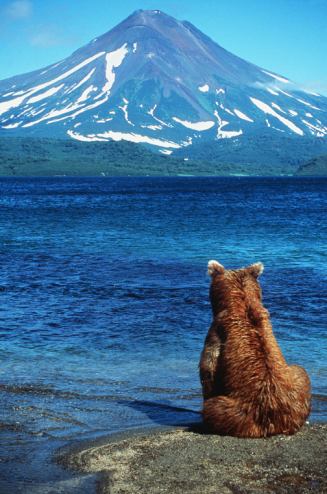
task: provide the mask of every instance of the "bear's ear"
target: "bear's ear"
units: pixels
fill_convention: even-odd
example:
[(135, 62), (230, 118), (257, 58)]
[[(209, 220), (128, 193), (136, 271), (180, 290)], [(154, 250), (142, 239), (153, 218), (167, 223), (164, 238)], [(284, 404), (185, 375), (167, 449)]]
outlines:
[(209, 274), (212, 278), (215, 274), (221, 274), (223, 273), (225, 268), (217, 261), (215, 260), (210, 260), (208, 263), (208, 276)]
[(250, 274), (256, 278), (257, 278), (261, 275), (264, 270), (264, 266), (263, 263), (259, 262), (249, 266), (247, 269)]

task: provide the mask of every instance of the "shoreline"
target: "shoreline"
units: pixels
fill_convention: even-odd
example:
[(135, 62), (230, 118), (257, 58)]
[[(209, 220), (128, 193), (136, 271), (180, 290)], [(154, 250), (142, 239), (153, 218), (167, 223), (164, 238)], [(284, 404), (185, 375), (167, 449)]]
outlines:
[(77, 444), (60, 450), (56, 456), (56, 461), (65, 468), (85, 473), (97, 474), (97, 492), (105, 494), (145, 494), (167, 493), (178, 494), (240, 494), (304, 494), (312, 492), (327, 492), (326, 466), (327, 450), (327, 423), (316, 423), (303, 426), (299, 432), (292, 436), (277, 436), (261, 439), (242, 439), (226, 436), (220, 436), (202, 433), (199, 424), (193, 424), (187, 427), (163, 427), (132, 430)]

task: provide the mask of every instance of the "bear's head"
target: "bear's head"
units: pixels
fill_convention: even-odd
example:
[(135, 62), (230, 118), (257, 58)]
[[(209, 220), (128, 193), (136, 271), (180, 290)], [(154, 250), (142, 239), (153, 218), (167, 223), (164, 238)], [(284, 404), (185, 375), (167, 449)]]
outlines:
[(223, 311), (229, 306), (233, 299), (240, 304), (248, 306), (255, 301), (261, 302), (262, 296), (258, 278), (265, 268), (261, 262), (253, 264), (247, 267), (235, 270), (227, 270), (218, 261), (212, 260), (208, 264), (208, 273), (211, 277), (210, 298), (214, 316)]

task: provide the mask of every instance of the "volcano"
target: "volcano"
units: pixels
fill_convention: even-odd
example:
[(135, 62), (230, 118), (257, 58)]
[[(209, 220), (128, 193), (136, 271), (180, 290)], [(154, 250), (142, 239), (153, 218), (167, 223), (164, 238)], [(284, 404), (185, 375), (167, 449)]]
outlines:
[(177, 153), (186, 148), (190, 153), (194, 145), (223, 140), (231, 143), (262, 134), (312, 138), (322, 140), (327, 134), (326, 110), (327, 98), (316, 93), (305, 91), (286, 77), (259, 67), (236, 56), (221, 47), (189, 22), (177, 20), (158, 10), (147, 11), (138, 10), (109, 32), (96, 38), (64, 60), (42, 69), (0, 81), (0, 135), (67, 138), (83, 141), (128, 141), (147, 145), (165, 154)]

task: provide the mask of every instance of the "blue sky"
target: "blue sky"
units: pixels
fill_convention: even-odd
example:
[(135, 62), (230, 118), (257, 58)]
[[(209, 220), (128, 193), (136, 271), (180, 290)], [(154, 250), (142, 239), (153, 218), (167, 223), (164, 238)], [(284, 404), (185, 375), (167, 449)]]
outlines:
[(321, 93), (327, 94), (327, 65), (326, 61), (327, 35), (327, 0), (146, 0), (140, 1), (132, 0), (29, 0), (0, 0), (0, 79), (37, 69), (58, 61), (64, 58), (93, 38), (108, 31), (136, 9), (159, 9), (181, 20), (189, 20), (223, 47), (237, 55), (260, 66), (286, 76), (293, 80)]

